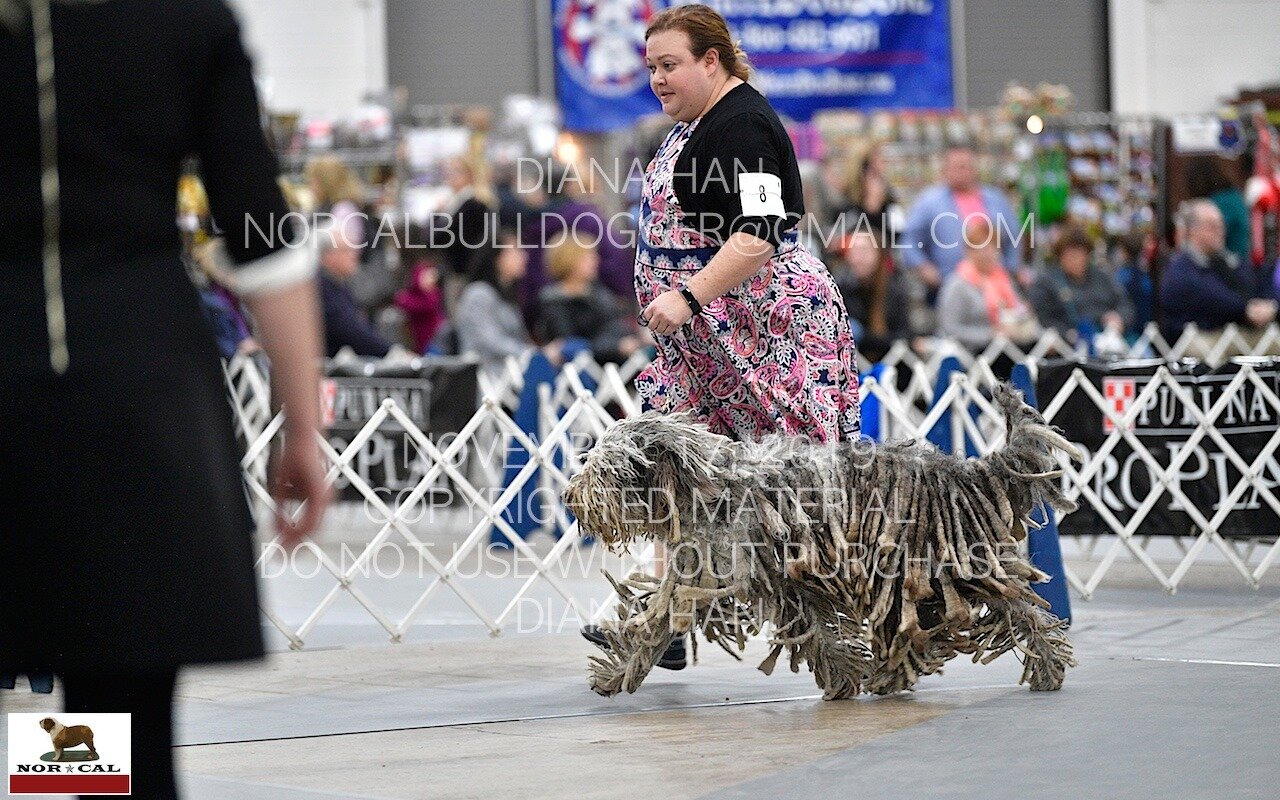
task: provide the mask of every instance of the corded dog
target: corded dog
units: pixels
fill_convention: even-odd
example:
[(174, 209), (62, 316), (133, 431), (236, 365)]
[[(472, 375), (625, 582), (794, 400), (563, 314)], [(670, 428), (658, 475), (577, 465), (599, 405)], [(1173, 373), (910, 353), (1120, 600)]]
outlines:
[(820, 445), (801, 437), (770, 436), (759, 442), (738, 442), (712, 432), (686, 414), (646, 414), (616, 423), (604, 435), (564, 491), (582, 532), (616, 548), (644, 538), (662, 542), (669, 556), (662, 578), (640, 574), (613, 583), (621, 599), (618, 620), (603, 623), (604, 653), (591, 659), (590, 686), (604, 696), (636, 691), (674, 637), (693, 629), (735, 656), (769, 622), (771, 651), (759, 669), (770, 675), (780, 655), (787, 651), (793, 672), (807, 664), (827, 699), (847, 698), (864, 691), (882, 695), (912, 689), (921, 676), (938, 672), (947, 660), (962, 652), (985, 664), (1006, 652), (1018, 650), (1025, 664), (1022, 680), (1034, 690), (1057, 690), (1074, 660), (1065, 624), (1029, 586), (1048, 579), (1019, 553), (1034, 511), (1043, 503), (1064, 512), (1076, 508), (1058, 486), (1057, 449), (1079, 461), (1079, 453), (1010, 387), (1001, 384), (993, 395), (1006, 420), (1005, 444), (982, 458), (963, 460), (916, 441), (879, 446), (867, 441)]

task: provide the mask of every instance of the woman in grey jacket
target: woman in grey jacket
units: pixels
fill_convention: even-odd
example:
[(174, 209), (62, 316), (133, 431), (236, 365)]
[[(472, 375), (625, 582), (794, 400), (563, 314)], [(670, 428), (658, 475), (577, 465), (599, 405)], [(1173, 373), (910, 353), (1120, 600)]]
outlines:
[(999, 239), (990, 223), (983, 217), (973, 217), (965, 227), (966, 256), (943, 285), (938, 297), (938, 332), (940, 336), (954, 340), (973, 352), (981, 351), (999, 334), (1017, 344), (1028, 344), (1036, 339), (1039, 333), (1039, 325), (1027, 305), (1017, 293), (1008, 273), (1001, 262)]
[[(516, 286), (525, 274), (528, 256), (512, 233), (505, 231), (499, 234), (497, 244), (475, 252), (469, 272), (471, 280), (461, 293), (453, 318), (460, 352), (479, 356), (483, 369), (492, 373), (500, 372), (507, 357), (518, 357), (535, 348), (516, 301)], [(559, 363), (559, 343), (551, 343), (543, 349), (553, 363)]]

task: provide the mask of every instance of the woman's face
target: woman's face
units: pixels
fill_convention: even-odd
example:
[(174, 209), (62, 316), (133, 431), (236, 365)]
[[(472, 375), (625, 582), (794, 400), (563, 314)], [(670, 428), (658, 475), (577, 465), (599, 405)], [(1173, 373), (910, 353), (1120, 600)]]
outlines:
[(1000, 263), (1000, 246), (999, 237), (987, 230), (966, 232), (966, 246), (967, 256), (972, 263), (985, 273)]
[(503, 242), (503, 248), (499, 253), (497, 259), (498, 276), (501, 283), (507, 285), (514, 283), (526, 276), (527, 254), (524, 249), (517, 247), (514, 242)]
[(1067, 276), (1078, 280), (1086, 274), (1089, 258), (1089, 251), (1079, 247), (1066, 247), (1062, 252), (1059, 259), (1060, 266)]
[(457, 158), (453, 158), (446, 162), (444, 170), (444, 179), (446, 184), (455, 192), (460, 191), (471, 183), (471, 179), (470, 170), (462, 160)]
[(879, 251), (873, 236), (866, 234), (858, 234), (853, 237), (844, 253), (844, 260), (849, 266), (854, 275), (861, 281), (866, 281), (873, 276), (879, 263)]
[(575, 264), (574, 272), (575, 276), (579, 281), (587, 283), (595, 281), (598, 277), (599, 257), (594, 250), (586, 250)]
[(654, 34), (646, 41), (646, 63), (649, 69), (651, 89), (661, 102), (663, 112), (676, 122), (691, 122), (700, 116), (711, 97), (717, 78), (722, 73), (715, 50), (710, 50), (700, 59), (695, 58), (690, 50), (690, 40), (685, 32), (678, 30), (666, 30)]

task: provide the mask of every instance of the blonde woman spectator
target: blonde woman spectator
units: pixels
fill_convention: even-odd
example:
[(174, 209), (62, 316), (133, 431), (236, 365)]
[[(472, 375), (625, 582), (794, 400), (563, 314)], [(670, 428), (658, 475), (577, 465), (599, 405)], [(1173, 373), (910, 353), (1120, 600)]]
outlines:
[(362, 248), (366, 242), (366, 227), (360, 212), (365, 199), (364, 187), (353, 171), (339, 157), (325, 156), (311, 160), (306, 169), (306, 176), (314, 203), (314, 211), (319, 217), (317, 227), (332, 227), (336, 235), (340, 235), (344, 244), (356, 249)]
[(553, 283), (543, 288), (539, 297), (541, 312), (538, 330), (540, 339), (547, 341), (558, 339), (580, 339), (588, 346), (598, 361), (622, 362), (643, 346), (643, 340), (631, 330), (629, 320), (633, 318), (622, 307), (617, 297), (598, 281), (600, 259), (596, 250), (567, 235), (549, 250), (548, 267)]
[(851, 147), (846, 164), (844, 201), (840, 215), (841, 233), (851, 234), (856, 231), (869, 230), (877, 236), (882, 246), (889, 244), (892, 240), (888, 238), (903, 224), (903, 214), (892, 188), (887, 182), (882, 142), (870, 138)]

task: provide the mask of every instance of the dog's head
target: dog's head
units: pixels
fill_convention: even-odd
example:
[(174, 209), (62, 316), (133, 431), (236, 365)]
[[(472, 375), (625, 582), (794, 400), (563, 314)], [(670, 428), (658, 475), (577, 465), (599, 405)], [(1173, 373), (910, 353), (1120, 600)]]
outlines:
[(680, 513), (688, 514), (697, 495), (713, 493), (721, 483), (735, 444), (730, 438), (712, 433), (686, 413), (666, 415), (650, 412), (614, 424), (593, 448), (582, 470), (570, 481), (565, 491), (566, 506), (576, 515), (582, 535), (594, 536), (610, 547), (645, 537), (672, 544), (680, 539)]
[(50, 732), (57, 725), (57, 721), (53, 718), (44, 718), (39, 721), (40, 727), (47, 732)]

